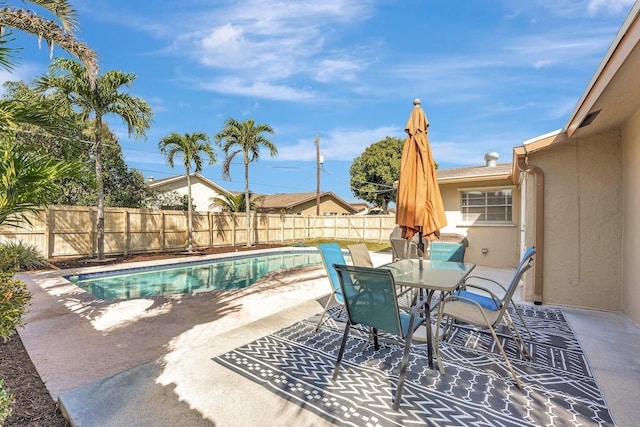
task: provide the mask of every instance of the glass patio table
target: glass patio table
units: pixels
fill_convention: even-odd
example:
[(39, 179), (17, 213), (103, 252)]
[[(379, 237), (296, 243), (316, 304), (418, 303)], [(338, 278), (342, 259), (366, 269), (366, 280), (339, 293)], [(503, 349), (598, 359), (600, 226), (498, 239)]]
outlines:
[[(391, 271), (397, 285), (418, 290), (421, 296), (426, 290), (429, 310), (432, 311), (431, 302), (434, 292), (448, 293), (453, 292), (462, 285), (476, 265), (472, 263), (463, 263), (431, 260), (409, 259), (402, 259), (379, 267)], [(414, 339), (428, 342), (428, 353), (429, 367), (433, 369), (432, 336), (428, 336), (426, 327), (422, 327), (417, 330)]]
[[(446, 292), (453, 292), (461, 285), (475, 267), (474, 263), (464, 263), (430, 260), (408, 259), (402, 259), (379, 267), (391, 270), (395, 281), (398, 285), (410, 287), (429, 291), (429, 298), (435, 291)], [(419, 267), (422, 262), (422, 268)]]

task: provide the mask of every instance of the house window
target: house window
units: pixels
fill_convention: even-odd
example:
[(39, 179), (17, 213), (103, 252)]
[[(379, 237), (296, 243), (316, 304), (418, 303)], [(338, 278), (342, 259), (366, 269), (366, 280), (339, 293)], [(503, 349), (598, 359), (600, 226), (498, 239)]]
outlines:
[(508, 222), (512, 221), (512, 189), (496, 189), (498, 190), (486, 191), (475, 190), (461, 192), (461, 208), (463, 221), (472, 222)]

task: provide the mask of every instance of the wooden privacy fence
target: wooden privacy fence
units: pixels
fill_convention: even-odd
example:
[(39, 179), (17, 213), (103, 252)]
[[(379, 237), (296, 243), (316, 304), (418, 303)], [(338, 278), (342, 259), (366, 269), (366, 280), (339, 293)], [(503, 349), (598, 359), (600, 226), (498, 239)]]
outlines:
[[(322, 239), (373, 241), (388, 241), (391, 232), (395, 226), (395, 217), (391, 215), (337, 216), (307, 216), (253, 213), (251, 217), (252, 244), (274, 244), (303, 242), (307, 240)], [(92, 257), (97, 254), (96, 207), (51, 206), (37, 215), (30, 215), (31, 226), (25, 224), (26, 229), (0, 225), (0, 242), (18, 241), (38, 247), (46, 258), (63, 257)], [(105, 208), (105, 254), (109, 255), (186, 250), (187, 246), (187, 213), (183, 211), (170, 211), (122, 208)], [(195, 248), (205, 248), (217, 246), (242, 245), (247, 243), (246, 214), (240, 213), (193, 212), (193, 244)]]

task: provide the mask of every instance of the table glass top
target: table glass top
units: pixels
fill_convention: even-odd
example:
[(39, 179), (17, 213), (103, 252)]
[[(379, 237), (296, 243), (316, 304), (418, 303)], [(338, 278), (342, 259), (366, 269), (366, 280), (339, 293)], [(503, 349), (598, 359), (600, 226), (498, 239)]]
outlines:
[(400, 284), (436, 290), (453, 291), (459, 286), (475, 267), (474, 263), (461, 263), (440, 261), (422, 260), (422, 270), (419, 265), (421, 260), (415, 259), (404, 259), (379, 267), (389, 269), (392, 273), (396, 282)]

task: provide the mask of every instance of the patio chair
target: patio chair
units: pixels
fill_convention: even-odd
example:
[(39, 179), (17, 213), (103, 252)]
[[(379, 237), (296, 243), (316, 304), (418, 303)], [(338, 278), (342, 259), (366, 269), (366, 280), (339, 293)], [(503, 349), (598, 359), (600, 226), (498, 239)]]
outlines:
[(429, 246), (429, 259), (433, 260), (455, 262), (464, 262), (465, 246), (464, 244), (453, 243), (435, 242), (431, 242)]
[[(474, 300), (484, 308), (491, 310), (499, 310), (505, 302), (504, 299), (507, 293), (507, 289), (500, 283), (495, 280), (486, 277), (478, 276), (469, 276), (466, 280), (460, 291), (455, 292), (460, 296)], [(510, 303), (518, 316), (523, 326), (526, 330), (530, 340), (534, 340), (531, 332), (520, 310), (515, 302), (511, 299)], [(495, 295), (495, 289), (493, 292), (485, 286), (470, 282), (477, 281), (489, 283), (500, 288), (503, 293), (501, 298)], [(525, 253), (521, 260), (520, 265), (535, 254), (535, 247), (530, 247)], [(482, 292), (482, 293), (466, 291), (470, 288)]]
[(391, 238), (390, 240), (392, 251), (392, 261), (396, 261), (402, 259), (407, 259), (407, 240), (400, 238)]
[[(469, 324), (479, 328), (485, 328), (489, 330), (506, 363), (508, 368), (518, 387), (522, 389), (522, 383), (516, 374), (502, 345), (494, 329), (502, 322), (516, 345), (521, 356), (525, 359), (530, 358), (530, 354), (507, 309), (509, 304), (518, 285), (525, 272), (531, 268), (535, 251), (534, 246), (527, 250), (502, 299), (494, 295), (492, 296), (497, 305), (493, 308), (485, 308), (476, 300), (460, 293), (455, 293), (444, 298), (441, 304), (436, 325), (441, 325), (444, 318), (447, 318), (448, 324), (455, 321)], [(444, 374), (444, 368), (440, 358), (439, 345), (435, 345), (434, 348), (440, 372)], [(447, 334), (437, 333), (437, 344)]]
[(392, 250), (392, 261), (396, 261), (402, 259), (414, 259), (419, 258), (417, 247), (419, 235), (416, 233), (413, 238), (409, 243), (406, 239), (402, 238), (402, 230), (396, 226), (390, 235), (390, 242)]
[(319, 251), (331, 286), (331, 293), (325, 305), (324, 309), (314, 331), (317, 332), (322, 324), (329, 307), (334, 300), (343, 307), (340, 309), (340, 314), (344, 308), (344, 299), (340, 287), (337, 273), (333, 267), (333, 264), (346, 264), (345, 258), (341, 248), (336, 242), (316, 245)]
[(348, 245), (347, 248), (350, 253), (352, 262), (353, 265), (367, 267), (374, 267), (367, 247), (365, 244), (354, 244), (352, 245)]
[(426, 300), (421, 300), (413, 306), (410, 314), (399, 309), (396, 293), (396, 285), (392, 274), (390, 270), (344, 265), (334, 265), (338, 275), (341, 289), (344, 297), (348, 318), (332, 378), (337, 378), (351, 328), (354, 324), (368, 327), (373, 338), (375, 350), (379, 350), (378, 330), (383, 330), (404, 340), (404, 351), (400, 365), (398, 381), (393, 406), (395, 410), (399, 408), (414, 331), (424, 323), (427, 328), (427, 336), (431, 336), (431, 322), (417, 314), (426, 307), (428, 313), (428, 304)]

